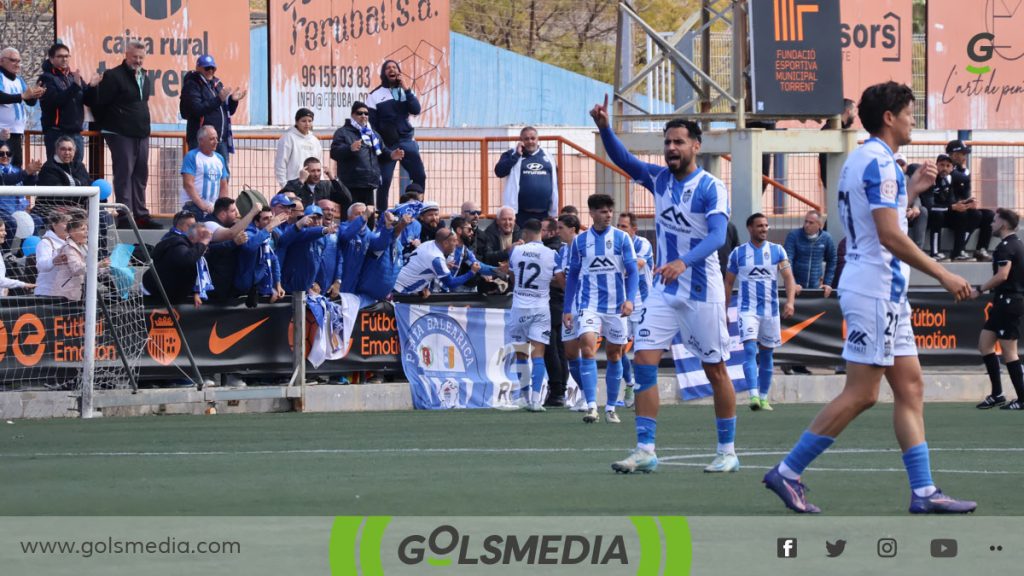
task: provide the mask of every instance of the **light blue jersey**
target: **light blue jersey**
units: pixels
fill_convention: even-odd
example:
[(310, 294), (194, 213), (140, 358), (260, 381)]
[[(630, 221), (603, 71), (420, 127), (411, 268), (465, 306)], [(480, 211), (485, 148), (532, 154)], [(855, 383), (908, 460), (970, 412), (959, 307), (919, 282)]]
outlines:
[[(194, 176), (194, 186), (201, 199), (210, 203), (214, 203), (220, 195), (221, 180), (229, 177), (227, 164), (219, 153), (215, 152), (209, 156), (202, 154), (198, 148), (190, 151), (185, 155), (180, 173)], [(182, 205), (191, 200), (183, 187), (180, 192), (180, 197)]]
[[(604, 314), (618, 314), (623, 302), (627, 299), (626, 272), (627, 267), (635, 266), (636, 257), (632, 242), (628, 234), (616, 228), (609, 227), (600, 233), (592, 228), (576, 237), (569, 251), (570, 261), (567, 277), (578, 277), (576, 299), (577, 311), (587, 310)], [(567, 280), (567, 286), (573, 284)]]
[(730, 254), (727, 270), (736, 276), (738, 293), (738, 312), (743, 313), (753, 313), (760, 317), (779, 316), (778, 280), (778, 265), (787, 260), (787, 254), (782, 246), (767, 241), (758, 247), (749, 242), (735, 248)]

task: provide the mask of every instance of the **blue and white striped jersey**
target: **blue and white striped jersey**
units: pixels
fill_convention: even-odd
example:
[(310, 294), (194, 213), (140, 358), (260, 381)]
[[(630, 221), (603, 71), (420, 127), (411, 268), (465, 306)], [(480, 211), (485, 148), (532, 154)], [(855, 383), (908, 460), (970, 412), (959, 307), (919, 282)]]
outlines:
[(403, 294), (411, 294), (420, 292), (425, 288), (433, 289), (433, 282), (451, 274), (447, 265), (445, 256), (440, 247), (432, 240), (419, 245), (402, 268), (396, 281), (395, 290)]
[[(568, 276), (570, 260), (570, 248), (572, 247), (572, 243), (564, 243), (555, 255), (554, 266), (554, 273), (556, 274), (560, 272)], [(575, 311), (576, 307), (575, 298), (571, 298), (571, 308), (563, 310), (567, 313)]]
[(893, 158), (892, 150), (882, 141), (873, 137), (860, 146), (849, 156), (842, 169), (839, 186), (839, 209), (847, 236), (846, 264), (840, 280), (839, 289), (870, 297), (900, 302), (906, 299), (910, 272), (909, 265), (901, 261), (881, 244), (872, 215), (873, 210), (885, 208), (896, 210), (901, 230), (905, 233), (909, 230), (906, 216), (907, 196), (905, 177)]
[(570, 249), (570, 262), (567, 277), (574, 275), (578, 277), (576, 299), (577, 311), (586, 310), (606, 314), (618, 314), (621, 306), (627, 297), (625, 274), (627, 264), (635, 262), (636, 257), (632, 242), (628, 234), (614, 227), (609, 227), (599, 233), (593, 228), (577, 236)]
[(656, 265), (654, 260), (653, 247), (650, 242), (644, 237), (638, 235), (633, 238), (633, 245), (637, 260), (645, 260), (645, 266), (639, 271), (638, 280), (639, 280), (637, 301), (634, 307), (635, 310), (641, 309), (648, 298), (650, 290), (653, 284), (653, 270)]
[(754, 312), (758, 317), (779, 316), (778, 279), (778, 265), (788, 259), (784, 247), (768, 241), (758, 247), (749, 242), (735, 248), (730, 254), (727, 270), (736, 276), (738, 293), (738, 309), (739, 313)]

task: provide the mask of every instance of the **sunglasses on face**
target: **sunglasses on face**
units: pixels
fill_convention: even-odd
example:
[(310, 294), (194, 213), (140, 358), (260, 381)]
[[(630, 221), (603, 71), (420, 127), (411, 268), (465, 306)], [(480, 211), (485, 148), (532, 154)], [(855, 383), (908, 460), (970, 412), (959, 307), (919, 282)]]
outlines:
[(216, 69), (216, 67), (209, 66), (202, 68), (206, 71), (215, 71)]
[(481, 210), (471, 210), (469, 211), (464, 211), (465, 213), (470, 215), (477, 216), (481, 215)]
[(8, 151), (0, 151), (0, 157), (12, 157), (12, 153)]
[(368, 111), (360, 111), (355, 113), (356, 116), (368, 116)]

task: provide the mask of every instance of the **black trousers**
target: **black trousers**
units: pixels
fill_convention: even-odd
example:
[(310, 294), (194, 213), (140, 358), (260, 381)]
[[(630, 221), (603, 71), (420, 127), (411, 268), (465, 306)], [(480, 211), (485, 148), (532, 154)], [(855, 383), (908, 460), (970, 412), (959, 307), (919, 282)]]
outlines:
[(113, 175), (113, 186), (117, 201), (127, 206), (130, 210), (132, 216), (137, 220), (149, 217), (149, 211), (146, 205), (146, 188), (148, 183), (149, 171), (148, 159), (149, 155), (149, 137), (137, 138), (108, 133), (103, 135), (110, 151)]
[(562, 298), (552, 295), (550, 302), (551, 330), (549, 344), (545, 349), (545, 364), (548, 375), (549, 398), (562, 399), (565, 393), (568, 371), (568, 365), (561, 337), (562, 309)]
[(957, 255), (964, 250), (971, 234), (977, 229), (978, 233), (977, 249), (989, 249), (992, 235), (991, 226), (995, 213), (990, 209), (970, 209), (962, 212), (950, 210), (943, 212), (933, 212), (929, 213), (928, 227), (931, 238), (932, 253), (937, 253), (940, 245), (939, 238), (942, 228), (949, 228), (953, 234), (953, 246), (952, 255)]
[[(375, 201), (374, 188), (350, 188), (351, 196), (352, 194), (353, 203), (362, 203), (368, 206), (375, 206)], [(342, 217), (347, 218), (347, 215), (342, 215)]]

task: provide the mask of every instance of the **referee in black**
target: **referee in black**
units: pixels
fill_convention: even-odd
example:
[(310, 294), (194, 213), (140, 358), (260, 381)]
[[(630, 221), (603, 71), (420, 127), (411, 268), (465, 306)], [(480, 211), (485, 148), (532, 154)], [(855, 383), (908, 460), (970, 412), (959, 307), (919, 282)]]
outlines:
[[(972, 296), (977, 297), (989, 291), (993, 292), (991, 309), (979, 337), (979, 347), (991, 384), (992, 392), (976, 407), (980, 409), (1000, 408), (1007, 410), (1021, 410), (1024, 397), (1024, 372), (1017, 350), (1021, 320), (1024, 315), (1024, 244), (1016, 234), (1020, 218), (1014, 210), (998, 208), (991, 226), (994, 234), (1001, 240), (992, 256), (993, 276), (983, 284), (974, 289)], [(995, 343), (999, 341), (1003, 358), (1017, 397), (1008, 404), (1002, 390), (999, 361), (995, 353)]]

